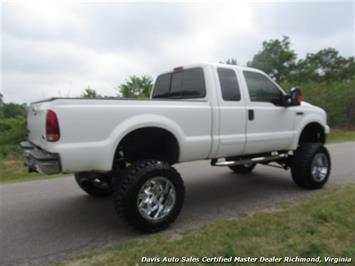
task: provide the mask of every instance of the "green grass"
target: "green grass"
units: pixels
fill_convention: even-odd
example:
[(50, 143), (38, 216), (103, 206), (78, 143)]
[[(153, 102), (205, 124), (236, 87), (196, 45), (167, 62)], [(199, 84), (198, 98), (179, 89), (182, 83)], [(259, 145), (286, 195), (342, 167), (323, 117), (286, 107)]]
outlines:
[(21, 153), (12, 153), (8, 155), (4, 158), (0, 158), (0, 183), (10, 183), (22, 181), (26, 181), (58, 177), (61, 175), (50, 175), (50, 176), (37, 173), (29, 173), (27, 169), (24, 165), (24, 161)]
[[(274, 256), (281, 257), (315, 257), (319, 256), (348, 257), (355, 260), (355, 184), (339, 186), (331, 190), (317, 194), (311, 198), (298, 201), (287, 205), (282, 208), (259, 212), (242, 218), (225, 220), (208, 225), (201, 228), (173, 234), (163, 233), (144, 240), (130, 242), (126, 244), (118, 245), (77, 258), (63, 262), (59, 265), (123, 265), (144, 265), (148, 263), (141, 263), (141, 257), (175, 257), (179, 258), (192, 256), (197, 258), (218, 256), (231, 257), (270, 257)], [(197, 263), (193, 265), (202, 265), (202, 263)], [(172, 265), (163, 263), (159, 265)], [(242, 264), (246, 265), (256, 265), (254, 264)], [(218, 265), (212, 263), (208, 265)]]
[(332, 129), (331, 129), (327, 142), (330, 143), (337, 143), (346, 142), (355, 141), (355, 131), (353, 130)]

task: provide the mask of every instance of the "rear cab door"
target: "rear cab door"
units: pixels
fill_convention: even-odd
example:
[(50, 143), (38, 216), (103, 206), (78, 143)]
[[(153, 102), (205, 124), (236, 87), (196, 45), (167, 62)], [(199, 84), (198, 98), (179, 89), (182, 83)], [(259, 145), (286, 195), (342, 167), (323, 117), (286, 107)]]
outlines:
[(284, 93), (283, 91), (272, 79), (262, 72), (254, 69), (240, 69), (239, 74), (242, 81), (243, 88), (247, 95), (246, 100), (247, 115), (246, 134), (246, 144), (244, 152), (246, 154), (253, 154), (272, 151), (287, 150), (290, 146), (293, 139), (294, 133), (295, 114), (292, 108), (287, 108), (281, 105), (281, 97)]
[(217, 100), (217, 105), (219, 116), (219, 120), (218, 145), (218, 149), (215, 157), (223, 157), (240, 155), (244, 152), (246, 140), (246, 121), (247, 113), (246, 115), (245, 97), (240, 87), (240, 78), (238, 77), (237, 68), (228, 66), (214, 66), (214, 74), (216, 82)]

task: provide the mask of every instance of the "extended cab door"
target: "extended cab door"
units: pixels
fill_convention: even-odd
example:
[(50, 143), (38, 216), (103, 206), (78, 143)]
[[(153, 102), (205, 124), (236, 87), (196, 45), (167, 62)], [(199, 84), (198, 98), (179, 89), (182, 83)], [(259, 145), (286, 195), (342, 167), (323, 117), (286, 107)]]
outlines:
[(246, 140), (246, 111), (244, 95), (242, 95), (240, 88), (240, 84), (236, 70), (232, 68), (225, 67), (218, 67), (214, 69), (217, 82), (217, 89), (219, 116), (219, 136), (218, 149), (216, 157), (222, 157), (239, 155), (243, 154)]
[(287, 150), (291, 144), (294, 133), (294, 127), (295, 115), (293, 109), (280, 106), (281, 96), (284, 92), (278, 87), (278, 85), (262, 72), (250, 70), (244, 70), (240, 72), (244, 79), (244, 85), (249, 96), (246, 102), (247, 106), (246, 106), (248, 114), (246, 132), (247, 130), (245, 154), (251, 154), (281, 150)]

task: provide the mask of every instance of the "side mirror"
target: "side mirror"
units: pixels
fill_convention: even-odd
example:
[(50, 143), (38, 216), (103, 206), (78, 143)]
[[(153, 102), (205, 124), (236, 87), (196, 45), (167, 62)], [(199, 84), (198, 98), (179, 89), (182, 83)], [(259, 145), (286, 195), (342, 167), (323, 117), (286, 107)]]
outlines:
[(301, 89), (297, 87), (295, 87), (291, 89), (290, 96), (288, 101), (288, 105), (291, 106), (296, 106), (300, 105), (302, 100), (303, 100), (303, 95), (302, 97)]

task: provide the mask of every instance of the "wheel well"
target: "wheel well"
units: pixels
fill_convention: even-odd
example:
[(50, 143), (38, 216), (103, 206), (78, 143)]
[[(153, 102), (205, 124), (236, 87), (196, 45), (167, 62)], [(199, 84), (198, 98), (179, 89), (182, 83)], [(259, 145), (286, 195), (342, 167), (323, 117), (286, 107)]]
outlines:
[(314, 143), (319, 142), (324, 144), (326, 140), (326, 137), (324, 129), (319, 123), (314, 122), (309, 124), (303, 129), (299, 139), (299, 144), (302, 143)]
[(143, 159), (157, 159), (161, 160), (166, 161), (171, 164), (177, 163), (179, 156), (179, 145), (177, 140), (173, 134), (167, 130), (161, 128), (153, 127), (147, 127), (143, 128), (137, 129), (127, 134), (120, 142), (116, 150), (115, 157), (116, 158), (123, 155), (124, 159), (128, 161), (135, 161)]

